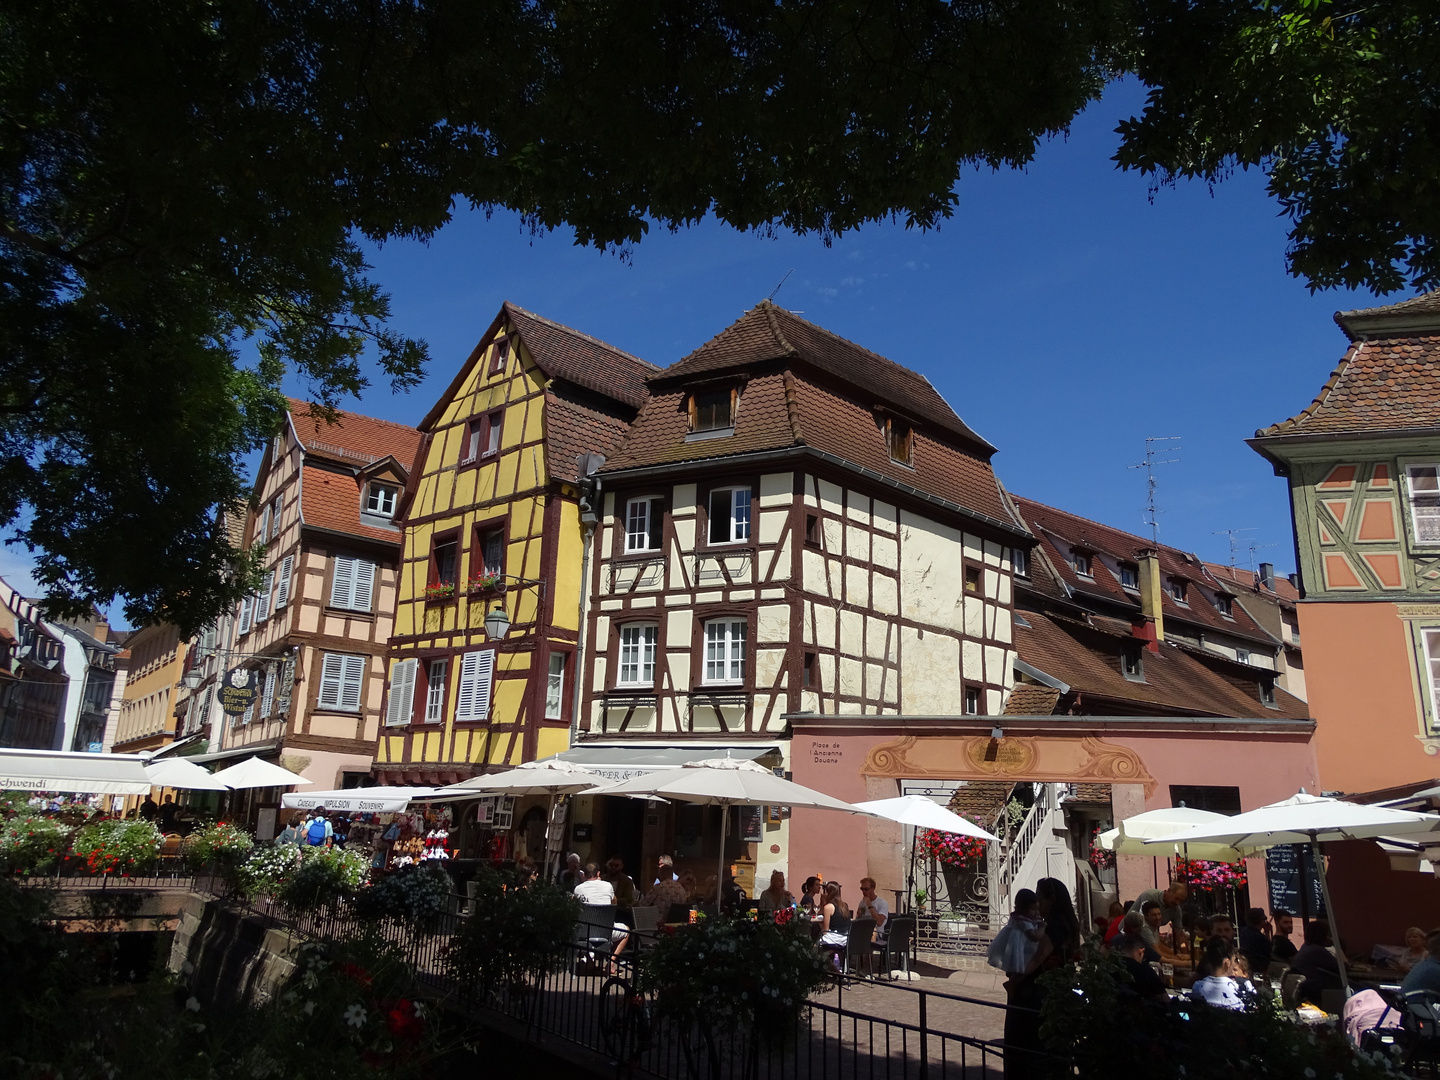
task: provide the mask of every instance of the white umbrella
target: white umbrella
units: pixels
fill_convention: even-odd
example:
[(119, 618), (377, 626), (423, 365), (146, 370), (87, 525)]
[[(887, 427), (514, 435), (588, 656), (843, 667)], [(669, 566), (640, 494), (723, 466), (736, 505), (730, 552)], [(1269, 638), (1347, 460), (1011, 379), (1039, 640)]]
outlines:
[[(1156, 857), (1157, 851), (1145, 842), (1151, 839), (1165, 837), (1186, 829), (1228, 821), (1225, 815), (1183, 806), (1162, 808), (1124, 819), (1116, 828), (1101, 833), (1098, 838), (1101, 848), (1122, 854)], [(1228, 845), (1198, 842), (1193, 844), (1172, 844), (1172, 850), (1189, 858), (1218, 862), (1234, 863), (1243, 858), (1245, 854)]]
[(272, 763), (266, 762), (255, 756), (215, 773), (214, 778), (235, 789), (286, 787), (299, 784), (310, 785), (312, 781)]
[[(1286, 844), (1310, 844), (1335, 942), (1340, 941), (1320, 846), (1325, 841), (1440, 834), (1440, 816), (1309, 795), (1302, 791), (1291, 798), (1208, 825), (1201, 825), (1147, 842), (1153, 844), (1184, 844), (1199, 841), (1223, 843), (1247, 854)], [(1342, 987), (1348, 997), (1349, 986), (1342, 949), (1336, 949)]]
[[(929, 798), (912, 794), (883, 800), (874, 800), (855, 804), (856, 808), (873, 815), (907, 825), (998, 842), (999, 838)], [(907, 892), (914, 895), (915, 839), (912, 836), (912, 851)]]
[[(833, 810), (855, 814), (869, 812), (824, 793), (784, 779), (752, 761), (726, 757), (687, 762), (679, 768), (639, 775), (590, 793), (597, 795), (649, 795), (693, 803), (718, 806), (781, 805)], [(717, 910), (724, 879), (724, 839), (726, 814), (722, 812), (717, 884)]]
[(0, 751), (0, 790), (135, 795), (148, 795), (152, 786), (144, 770), (144, 759), (139, 756), (6, 748)]
[(183, 758), (166, 758), (155, 759), (143, 767), (153, 786), (192, 790), (228, 791), (230, 786), (202, 767)]

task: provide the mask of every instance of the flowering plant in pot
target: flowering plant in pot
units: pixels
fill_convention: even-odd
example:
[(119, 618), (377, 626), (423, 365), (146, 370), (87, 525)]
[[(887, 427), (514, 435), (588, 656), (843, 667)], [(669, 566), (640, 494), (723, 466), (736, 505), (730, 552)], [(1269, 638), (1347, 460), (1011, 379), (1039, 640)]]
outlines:
[(80, 827), (73, 835), (71, 853), (84, 861), (91, 874), (119, 874), (123, 876), (151, 866), (157, 861), (164, 836), (154, 824), (143, 819), (124, 820), (106, 819)]
[(453, 582), (442, 582), (426, 586), (424, 593), (424, 599), (428, 601), (434, 601), (448, 599), (454, 596), (457, 588)]
[(58, 861), (66, 853), (72, 830), (55, 818), (26, 813), (21, 813), (0, 826), (0, 864), (12, 872), (28, 875)]
[(1209, 890), (1218, 889), (1239, 888), (1246, 885), (1248, 879), (1244, 862), (1230, 863), (1180, 859), (1176, 864), (1175, 879), (1184, 882), (1194, 888)]
[(977, 869), (986, 852), (987, 841), (975, 837), (929, 829), (918, 829), (917, 834), (917, 846), (922, 853), (935, 859), (944, 866), (959, 870)]
[(193, 871), (199, 871), (208, 866), (215, 866), (223, 872), (233, 872), (248, 856), (254, 846), (254, 840), (244, 828), (230, 823), (220, 822), (206, 825), (192, 833), (185, 841), (182, 850), (186, 865)]
[(331, 847), (316, 846), (300, 848), (300, 862), (293, 875), (279, 889), (279, 898), (288, 907), (298, 910), (310, 910), (329, 905), (350, 897), (369, 871), (369, 859), (360, 851)]
[(503, 587), (503, 576), (497, 572), (491, 573), (482, 573), (470, 579), (467, 585), (467, 592), (487, 592)]
[(270, 847), (257, 847), (252, 850), (244, 862), (237, 867), (235, 873), (236, 882), (241, 892), (248, 897), (263, 895), (274, 897), (279, 895), (298, 870), (301, 860), (300, 849), (289, 844)]

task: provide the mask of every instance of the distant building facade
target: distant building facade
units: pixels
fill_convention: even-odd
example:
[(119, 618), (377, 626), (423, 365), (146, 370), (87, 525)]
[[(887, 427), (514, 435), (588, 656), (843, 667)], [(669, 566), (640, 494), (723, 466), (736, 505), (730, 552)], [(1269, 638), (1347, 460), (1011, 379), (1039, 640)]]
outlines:
[(184, 672), (186, 650), (176, 627), (168, 624), (154, 624), (133, 632), (126, 640), (127, 674), (111, 749), (117, 753), (134, 753), (159, 750), (175, 739), (177, 721), (176, 713), (178, 685)]

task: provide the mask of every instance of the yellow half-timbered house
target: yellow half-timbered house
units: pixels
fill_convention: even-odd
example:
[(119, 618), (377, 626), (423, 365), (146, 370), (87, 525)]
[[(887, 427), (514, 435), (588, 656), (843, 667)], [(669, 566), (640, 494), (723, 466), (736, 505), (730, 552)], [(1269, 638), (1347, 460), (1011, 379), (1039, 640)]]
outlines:
[(582, 590), (589, 535), (581, 517), (585, 481), (615, 449), (646, 397), (646, 379), (656, 368), (609, 345), (506, 303), (437, 404), (419, 425), (425, 441), (402, 507), (404, 547), (394, 631), (389, 648), (386, 706), (374, 767), (383, 784), (449, 784), (478, 773), (550, 755), (567, 748), (578, 701), (575, 674), (582, 641)]

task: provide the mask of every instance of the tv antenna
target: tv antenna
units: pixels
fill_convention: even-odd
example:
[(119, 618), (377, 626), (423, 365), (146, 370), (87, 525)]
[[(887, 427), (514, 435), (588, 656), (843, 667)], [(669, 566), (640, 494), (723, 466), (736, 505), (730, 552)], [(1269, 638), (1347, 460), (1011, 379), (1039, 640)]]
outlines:
[(1259, 544), (1252, 541), (1248, 546), (1249, 560), (1249, 568), (1252, 573), (1257, 572), (1255, 557), (1257, 551), (1268, 548), (1280, 546), (1278, 543)]
[(771, 302), (792, 274), (793, 275), (795, 268), (790, 268), (766, 299)]
[[(1240, 534), (1247, 532), (1256, 531), (1254, 527), (1218, 530), (1213, 531), (1211, 535), (1227, 535), (1229, 547), (1229, 565), (1232, 570), (1237, 569), (1237, 559), (1240, 546), (1239, 541)], [(1252, 540), (1251, 549), (1253, 563), (1253, 551), (1255, 546)]]
[(1155, 456), (1160, 452), (1179, 452), (1181, 447), (1157, 448), (1155, 443), (1180, 440), (1181, 436), (1161, 437), (1147, 436), (1145, 458), (1143, 462), (1130, 465), (1131, 469), (1142, 468), (1146, 470), (1147, 490), (1147, 501), (1143, 519), (1145, 524), (1150, 526), (1152, 533), (1152, 542), (1158, 544), (1158, 514), (1164, 512), (1157, 508), (1155, 498), (1158, 481), (1153, 470), (1160, 465), (1180, 462), (1180, 458), (1159, 459)]

